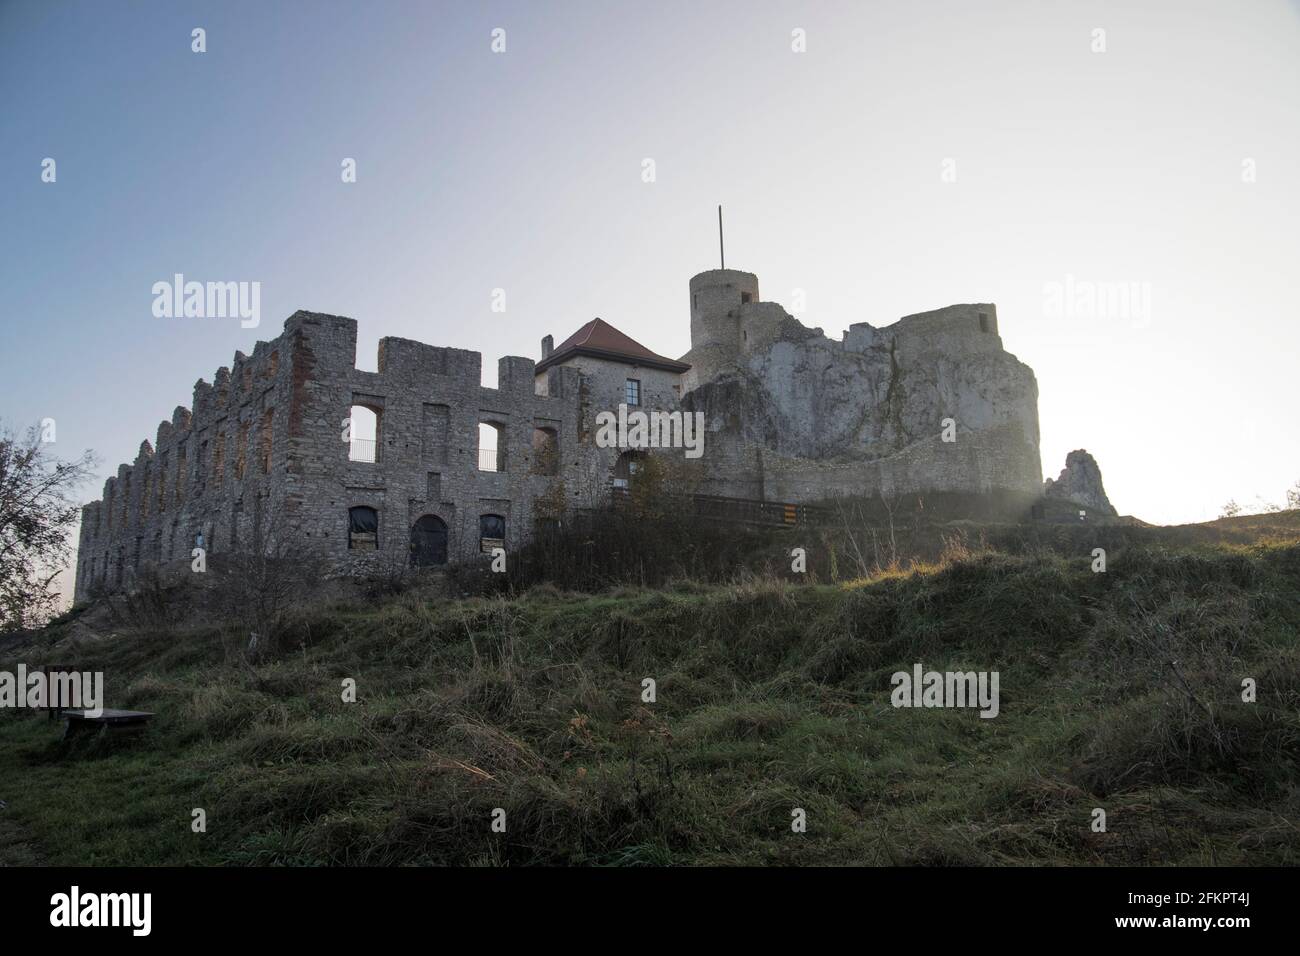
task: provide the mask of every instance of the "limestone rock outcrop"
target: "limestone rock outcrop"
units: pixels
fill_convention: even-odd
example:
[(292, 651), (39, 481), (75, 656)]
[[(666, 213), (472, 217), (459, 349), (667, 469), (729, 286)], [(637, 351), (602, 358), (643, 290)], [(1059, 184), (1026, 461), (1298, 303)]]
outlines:
[(1067, 455), (1065, 467), (1056, 480), (1049, 478), (1044, 482), (1044, 493), (1046, 497), (1074, 502), (1096, 515), (1107, 516), (1116, 516), (1117, 512), (1110, 502), (1104, 489), (1100, 468), (1094, 457), (1085, 450), (1077, 449)]
[[(806, 327), (772, 303), (743, 303), (734, 310), (739, 330), (728, 356), (720, 346), (703, 358), (714, 363), (700, 375), (701, 383), (683, 397), (683, 408), (704, 413), (715, 468), (709, 478), (710, 493), (777, 500), (813, 501), (841, 495), (937, 491), (980, 493), (1004, 489), (1034, 496), (1041, 494), (1042, 474), (1038, 449), (1037, 386), (1032, 370), (1003, 348), (993, 304), (964, 304), (906, 317), (885, 328), (856, 323), (839, 342)], [(947, 421), (952, 420), (956, 438), (946, 442), (940, 437)]]

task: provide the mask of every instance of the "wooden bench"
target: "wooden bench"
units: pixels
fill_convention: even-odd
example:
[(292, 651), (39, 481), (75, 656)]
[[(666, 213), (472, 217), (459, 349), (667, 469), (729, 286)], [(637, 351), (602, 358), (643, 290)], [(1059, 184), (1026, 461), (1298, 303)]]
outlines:
[(153, 713), (105, 708), (98, 716), (93, 716), (82, 710), (67, 710), (63, 712), (67, 720), (63, 739), (68, 739), (87, 732), (93, 732), (103, 736), (111, 731), (115, 733), (137, 733), (144, 730)]

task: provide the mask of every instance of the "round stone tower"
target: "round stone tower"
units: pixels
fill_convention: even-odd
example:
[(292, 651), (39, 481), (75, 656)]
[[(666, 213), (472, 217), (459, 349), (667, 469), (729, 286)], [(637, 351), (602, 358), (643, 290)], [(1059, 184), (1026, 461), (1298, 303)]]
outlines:
[(738, 362), (742, 352), (740, 313), (741, 305), (760, 302), (757, 275), (736, 270), (718, 269), (699, 273), (690, 280), (691, 349), (682, 360), (691, 364), (692, 368), (685, 376), (685, 392), (712, 378), (727, 366)]

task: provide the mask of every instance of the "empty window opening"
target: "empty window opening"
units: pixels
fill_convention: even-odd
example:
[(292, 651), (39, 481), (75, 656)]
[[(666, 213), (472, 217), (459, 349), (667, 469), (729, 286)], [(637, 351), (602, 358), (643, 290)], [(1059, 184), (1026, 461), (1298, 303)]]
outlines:
[(635, 451), (628, 451), (621, 453), (615, 465), (613, 476), (613, 488), (617, 491), (627, 491), (640, 470), (642, 462), (642, 453)]
[(358, 506), (348, 509), (349, 522), (348, 545), (349, 549), (373, 551), (378, 549), (378, 514), (376, 509), (366, 506)]
[(376, 463), (379, 458), (379, 441), (382, 410), (370, 406), (355, 404), (351, 406), (348, 435), (349, 449), (348, 457), (350, 461), (369, 463)]
[(504, 426), (498, 423), (488, 422), (480, 422), (478, 428), (479, 437), (478, 458), (478, 470), (485, 472), (501, 472), (505, 471), (504, 448)]
[(742, 304), (749, 304), (752, 300), (752, 294), (749, 292), (742, 292), (741, 296), (741, 300)]
[(559, 447), (557, 431), (553, 428), (543, 427), (534, 427), (532, 443), (533, 453), (532, 471), (535, 475), (554, 476), (559, 473)]
[(625, 404), (631, 407), (641, 405), (641, 385), (640, 380), (634, 379), (627, 379), (625, 383)]
[(480, 516), (480, 552), (491, 553), (494, 548), (505, 548), (506, 522), (504, 516), (493, 514), (485, 514)]
[(987, 334), (990, 331), (988, 315), (982, 312), (978, 314), (980, 331)]

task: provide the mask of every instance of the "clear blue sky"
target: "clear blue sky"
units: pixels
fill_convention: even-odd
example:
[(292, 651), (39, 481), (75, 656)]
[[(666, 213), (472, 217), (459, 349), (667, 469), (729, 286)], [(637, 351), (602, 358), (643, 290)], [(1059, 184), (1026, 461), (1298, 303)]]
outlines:
[[(52, 416), (63, 455), (95, 447), (110, 475), (204, 379), (301, 308), (349, 315), (360, 321), (360, 367), (374, 368), (377, 339), (388, 334), (483, 352), (489, 384), (501, 354), (535, 355), (545, 333), (560, 339), (597, 314), (663, 354), (688, 350), (687, 279), (716, 263), (715, 204), (726, 204), (728, 265), (758, 273), (764, 298), (790, 306), (795, 288), (806, 291), (804, 322), (837, 337), (853, 321), (878, 324), (955, 302), (996, 301), (1005, 345), (1038, 373), (1044, 474), (1054, 476), (1073, 447), (1095, 453), (1118, 508), (1161, 523), (1213, 517), (1226, 498), (1279, 500), (1300, 474), (1296, 387), (1300, 331), (1296, 287), (1300, 193), (1300, 6), (1280, 0), (1145, 2), (692, 2), (642, 3), (2, 2), (0, 8), (1, 417), (17, 426)], [(154, 318), (151, 285), (179, 271), (191, 279), (261, 282), (262, 327), (242, 330), (236, 320)], [(1142, 283), (1152, 291), (1150, 316), (1051, 315), (1043, 289), (1068, 277), (1091, 283)], [(343, 158), (357, 159), (358, 182), (340, 182)], [(206, 29), (207, 53), (191, 53), (192, 28)], [(57, 183), (40, 182), (43, 158), (57, 160)], [(506, 29), (506, 53), (492, 54), (490, 32)], [(507, 312), (491, 312), (492, 289), (506, 289)], [(793, 29), (806, 30), (807, 53), (791, 51)], [(642, 182), (642, 159), (655, 159), (657, 181)], [(1105, 29), (1106, 52), (1093, 53), (1094, 29)], [(955, 159), (956, 182), (943, 182), (944, 160)]]

